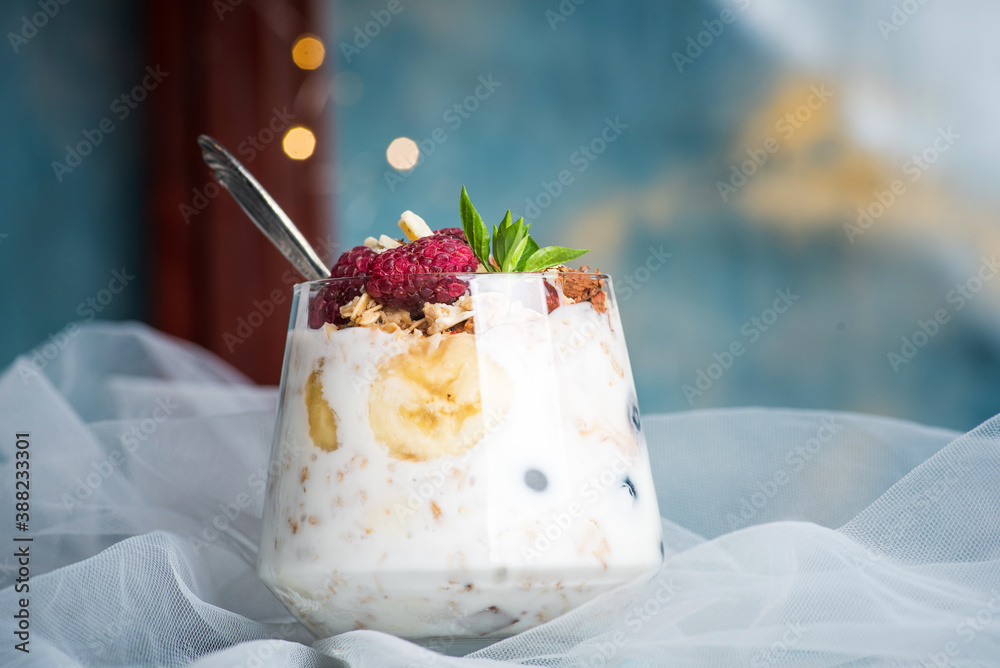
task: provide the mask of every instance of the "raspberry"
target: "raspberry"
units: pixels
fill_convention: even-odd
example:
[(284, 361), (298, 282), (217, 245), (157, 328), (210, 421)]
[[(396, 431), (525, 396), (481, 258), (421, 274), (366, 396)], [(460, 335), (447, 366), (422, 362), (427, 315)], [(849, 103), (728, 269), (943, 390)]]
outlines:
[(340, 308), (361, 294), (364, 283), (363, 277), (367, 277), (371, 264), (378, 254), (365, 246), (357, 246), (343, 253), (331, 269), (331, 278), (345, 278), (358, 277), (358, 280), (341, 280), (325, 284), (316, 295), (310, 305), (309, 326), (315, 329), (328, 322), (338, 325), (346, 324), (347, 320), (340, 313)]
[(465, 293), (468, 284), (456, 278), (440, 276), (420, 276), (424, 274), (453, 273), (474, 273), (479, 263), (469, 245), (451, 235), (438, 232), (430, 236), (423, 237), (398, 247), (384, 251), (375, 258), (370, 267), (370, 276), (365, 285), (368, 294), (379, 303), (387, 307), (393, 307), (407, 310), (413, 313), (420, 311), (425, 302), (450, 304)]
[(379, 255), (373, 250), (363, 245), (357, 246), (350, 250), (343, 253), (331, 269), (331, 277), (337, 278), (341, 277), (368, 276), (372, 261)]
[(456, 227), (451, 227), (449, 228), (443, 228), (433, 232), (434, 235), (446, 235), (457, 239), (464, 243), (467, 243), (467, 239), (462, 228)]

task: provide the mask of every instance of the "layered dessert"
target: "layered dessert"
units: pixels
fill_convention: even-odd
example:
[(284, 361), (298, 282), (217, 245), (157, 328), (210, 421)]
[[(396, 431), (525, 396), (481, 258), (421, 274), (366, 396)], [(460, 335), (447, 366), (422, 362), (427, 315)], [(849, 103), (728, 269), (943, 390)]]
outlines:
[(584, 252), (560, 247), (539, 248), (523, 223), (508, 216), (490, 232), (462, 189), (462, 227), (431, 231), (423, 220), (407, 211), (399, 222), (405, 238), (374, 238), (342, 255), (331, 271), (331, 279), (297, 286), (284, 369), (258, 567), (261, 577), (297, 618), (321, 638), (354, 629), (376, 629), (408, 638), (502, 638), (552, 619), (604, 591), (652, 572), (661, 562), (660, 521), (621, 323), (608, 276), (562, 265)]

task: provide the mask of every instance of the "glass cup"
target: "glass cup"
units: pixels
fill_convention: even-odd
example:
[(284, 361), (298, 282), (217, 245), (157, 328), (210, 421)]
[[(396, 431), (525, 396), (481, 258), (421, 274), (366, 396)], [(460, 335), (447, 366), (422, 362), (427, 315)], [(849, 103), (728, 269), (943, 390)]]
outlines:
[[(625, 341), (609, 276), (555, 271), (542, 274), (436, 274), (417, 277), (407, 290), (449, 295), (453, 303), (428, 305), (422, 313), (382, 308), (360, 291), (363, 279), (331, 279), (296, 285), (284, 362), (258, 564), (261, 579), (300, 621), (320, 638), (360, 628), (384, 631), (431, 646), (479, 646), (541, 624), (618, 585), (652, 573), (662, 560), (661, 525)], [(332, 315), (342, 326), (322, 323)]]

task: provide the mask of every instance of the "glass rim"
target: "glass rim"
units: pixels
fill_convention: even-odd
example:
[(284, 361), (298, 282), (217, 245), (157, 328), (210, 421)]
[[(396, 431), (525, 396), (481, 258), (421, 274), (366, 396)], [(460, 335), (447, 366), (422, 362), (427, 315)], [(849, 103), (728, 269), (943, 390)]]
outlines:
[[(458, 278), (464, 280), (469, 280), (481, 277), (494, 277), (503, 276), (524, 278), (529, 277), (544, 278), (556, 276), (566, 273), (610, 280), (611, 276), (602, 272), (573, 270), (567, 271), (544, 270), (537, 272), (433, 272), (410, 275), (415, 278), (420, 277), (434, 278), (439, 277)], [(295, 284), (293, 288), (300, 289), (304, 286), (322, 286), (334, 284), (341, 282), (367, 280), (371, 276), (352, 276), (350, 277), (330, 277), (309, 281), (305, 281)]]

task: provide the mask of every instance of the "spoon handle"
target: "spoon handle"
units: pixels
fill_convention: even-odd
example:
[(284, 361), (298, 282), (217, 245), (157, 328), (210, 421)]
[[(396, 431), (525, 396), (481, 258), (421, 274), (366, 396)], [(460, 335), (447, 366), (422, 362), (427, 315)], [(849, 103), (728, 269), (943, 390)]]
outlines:
[(227, 189), (248, 216), (307, 280), (319, 280), (330, 277), (329, 270), (291, 220), (274, 200), (244, 166), (216, 140), (206, 135), (200, 135), (197, 140), (206, 163), (213, 171), (218, 182)]

